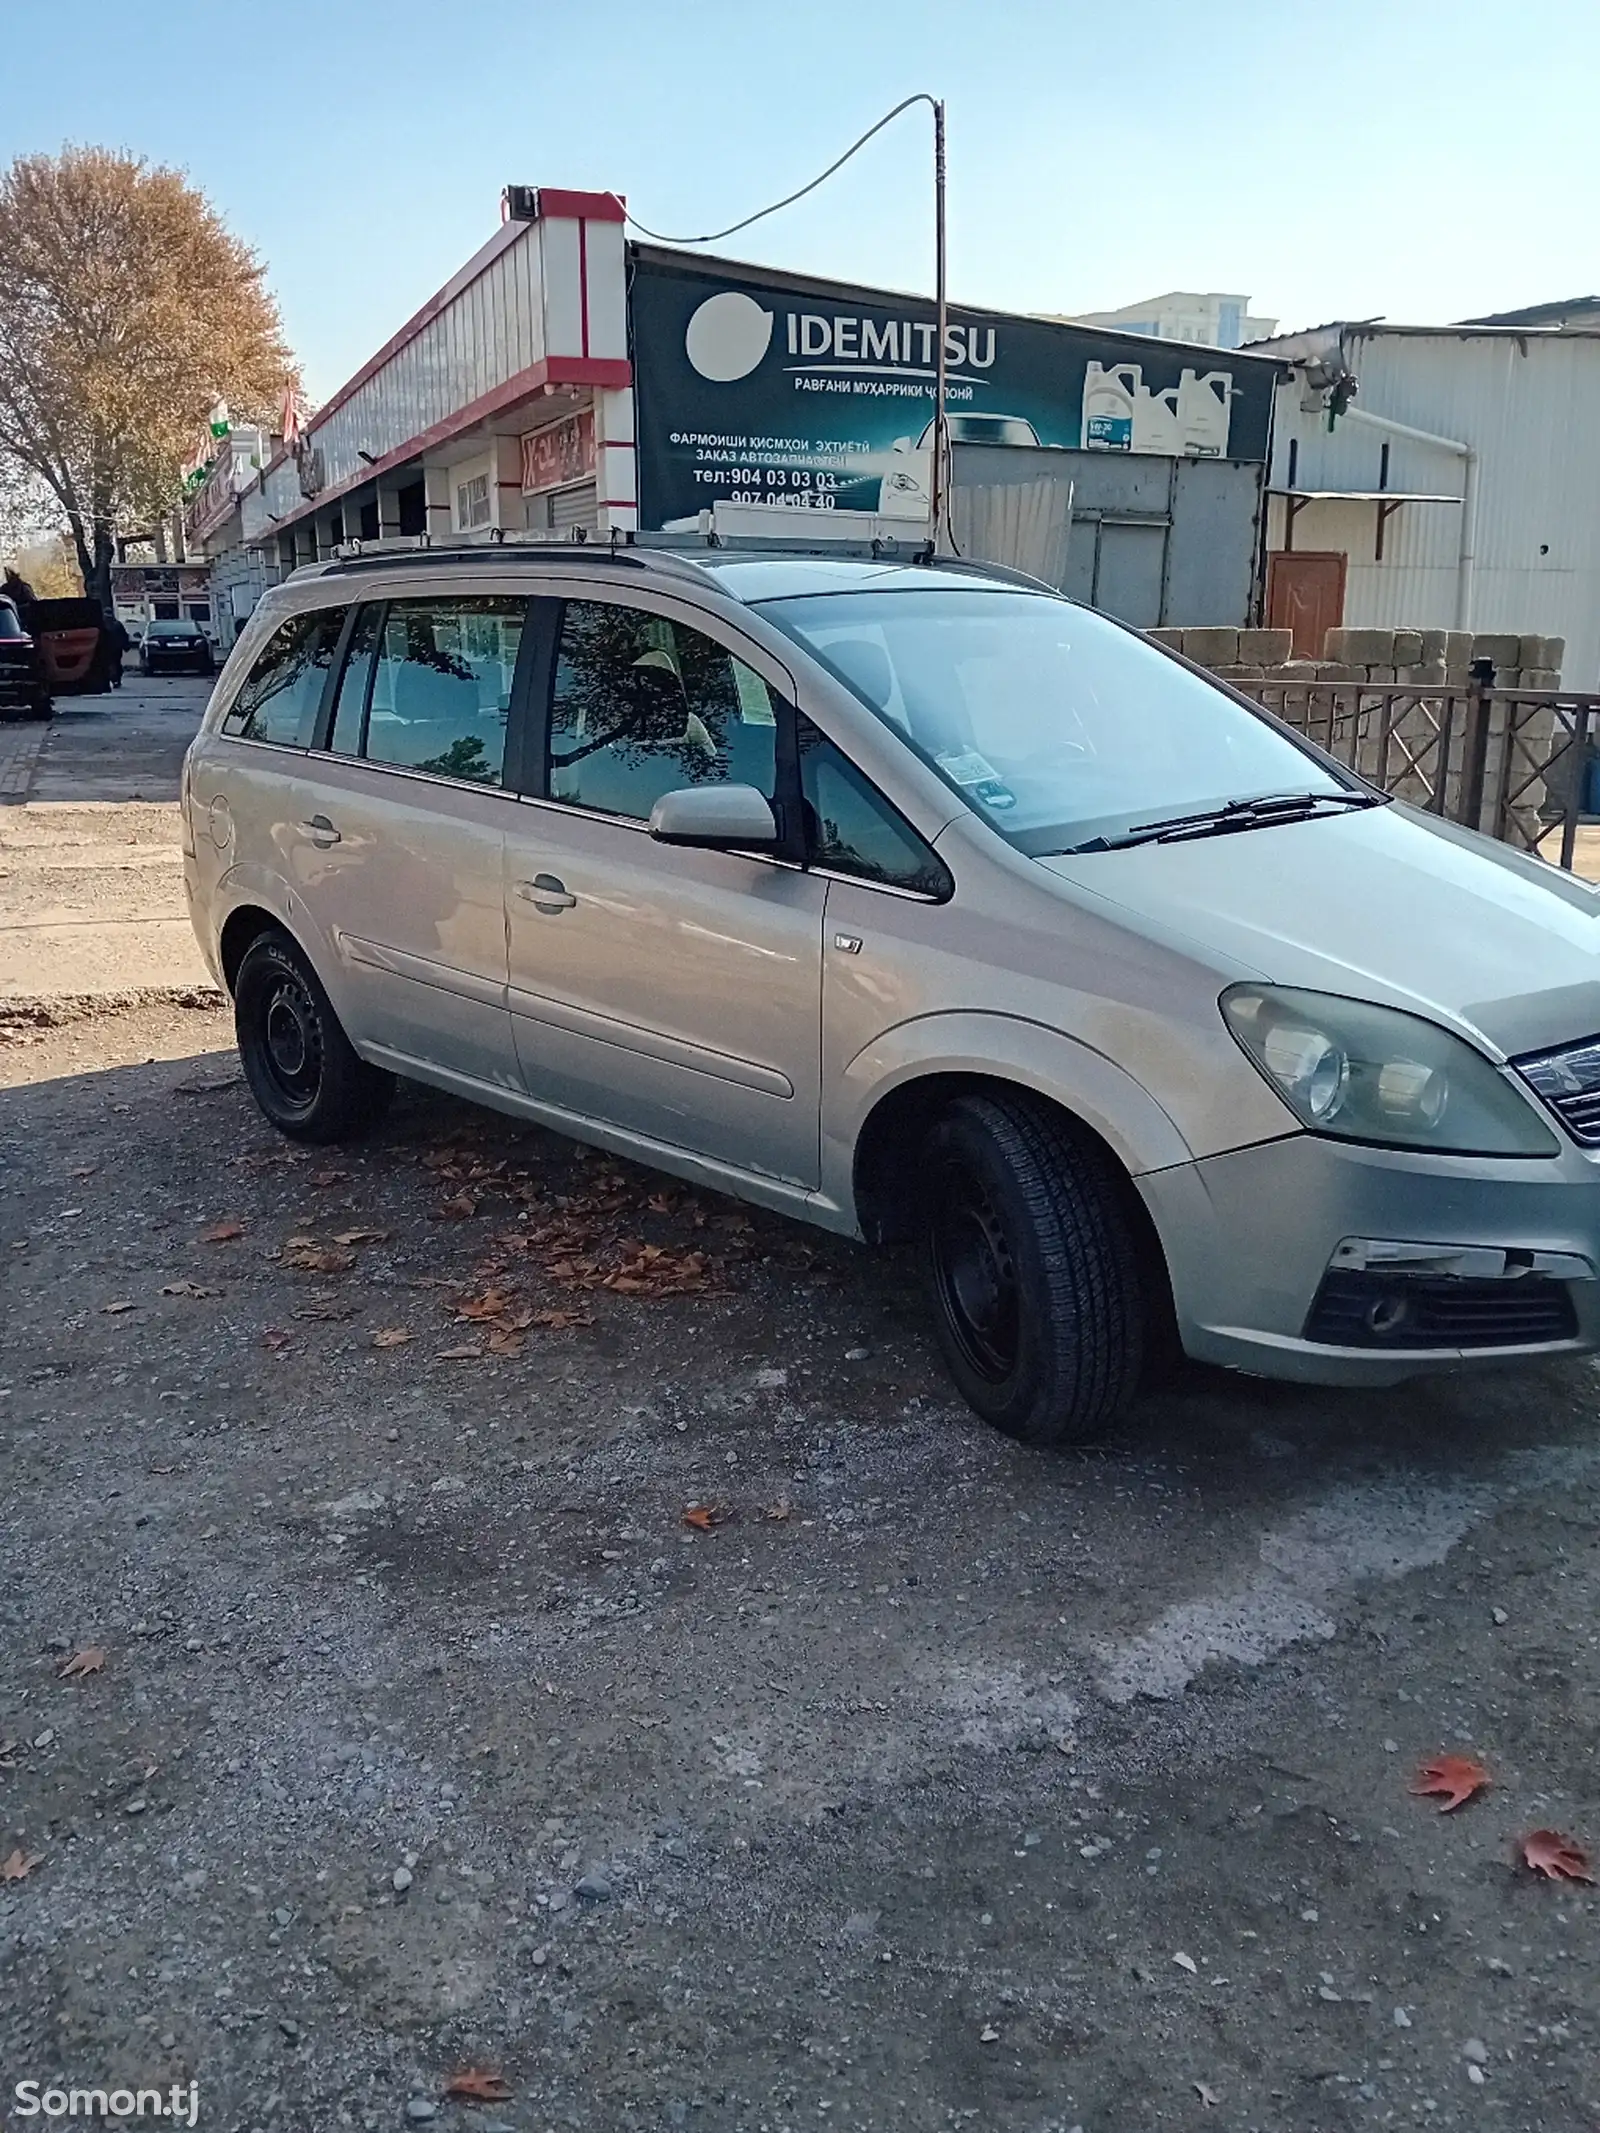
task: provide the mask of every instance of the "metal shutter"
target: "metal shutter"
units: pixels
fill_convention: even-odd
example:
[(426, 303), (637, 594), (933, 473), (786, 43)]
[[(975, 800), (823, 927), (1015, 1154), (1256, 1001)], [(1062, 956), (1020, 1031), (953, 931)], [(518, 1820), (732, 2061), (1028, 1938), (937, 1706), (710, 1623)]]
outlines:
[(590, 532), (597, 531), (597, 490), (594, 481), (550, 492), (547, 501), (551, 531), (564, 532), (580, 527)]

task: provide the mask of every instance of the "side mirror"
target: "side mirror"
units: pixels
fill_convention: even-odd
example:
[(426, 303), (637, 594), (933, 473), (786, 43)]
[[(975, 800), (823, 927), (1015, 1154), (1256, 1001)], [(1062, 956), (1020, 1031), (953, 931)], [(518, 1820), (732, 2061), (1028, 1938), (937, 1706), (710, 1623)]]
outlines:
[(772, 806), (756, 788), (748, 785), (725, 783), (678, 789), (662, 795), (653, 806), (648, 823), (649, 834), (658, 841), (672, 845), (711, 849), (742, 849), (771, 847), (779, 842), (779, 831)]

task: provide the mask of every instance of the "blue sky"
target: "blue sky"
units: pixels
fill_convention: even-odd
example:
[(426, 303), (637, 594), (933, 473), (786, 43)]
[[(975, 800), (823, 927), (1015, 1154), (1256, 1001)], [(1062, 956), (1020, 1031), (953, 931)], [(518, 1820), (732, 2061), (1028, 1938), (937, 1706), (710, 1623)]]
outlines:
[[(608, 0), (605, 6), (544, 0), (181, 0), (82, 0), (27, 12), (26, 30), (7, 36), (0, 156), (91, 140), (181, 165), (265, 259), (314, 398), (324, 398), (493, 230), (507, 180), (621, 190), (646, 223), (673, 234), (718, 227), (806, 180), (901, 95), (927, 87), (949, 103), (952, 294), (1003, 308), (1057, 311), (1110, 307), (1174, 287), (1235, 289), (1289, 326), (1370, 314), (1432, 322), (1600, 288), (1591, 113), (1600, 84), (1600, 6), (1572, 0), (1347, 0), (1317, 9), (1274, 0), (1142, 0), (1140, 7), (1069, 0)], [(898, 287), (932, 287), (927, 120), (908, 113), (813, 198), (722, 248), (732, 255)]]

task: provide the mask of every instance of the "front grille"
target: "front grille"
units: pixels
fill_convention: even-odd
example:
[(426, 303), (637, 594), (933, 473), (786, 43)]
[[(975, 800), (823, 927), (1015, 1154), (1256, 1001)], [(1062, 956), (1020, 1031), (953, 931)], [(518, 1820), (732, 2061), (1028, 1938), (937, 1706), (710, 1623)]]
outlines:
[(1580, 1146), (1600, 1147), (1600, 1037), (1593, 1037), (1560, 1049), (1517, 1059), (1513, 1063), (1519, 1074), (1553, 1112)]
[(1365, 1348), (1440, 1349), (1535, 1346), (1573, 1339), (1578, 1329), (1570, 1291), (1560, 1281), (1536, 1274), (1504, 1279), (1404, 1276), (1382, 1271), (1338, 1269), (1326, 1273), (1306, 1324), (1305, 1339), (1330, 1345)]

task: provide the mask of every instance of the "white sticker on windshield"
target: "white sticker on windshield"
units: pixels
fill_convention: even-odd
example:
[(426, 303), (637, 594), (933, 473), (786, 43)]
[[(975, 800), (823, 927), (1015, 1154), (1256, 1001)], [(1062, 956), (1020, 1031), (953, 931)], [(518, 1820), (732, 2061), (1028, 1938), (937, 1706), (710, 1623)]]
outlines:
[(989, 782), (998, 782), (998, 773), (988, 761), (974, 750), (956, 755), (938, 754), (937, 761), (948, 777), (959, 786), (967, 787)]
[(939, 755), (936, 760), (952, 781), (982, 805), (994, 811), (1004, 811), (1016, 806), (1016, 798), (990, 763), (974, 750), (955, 755)]

